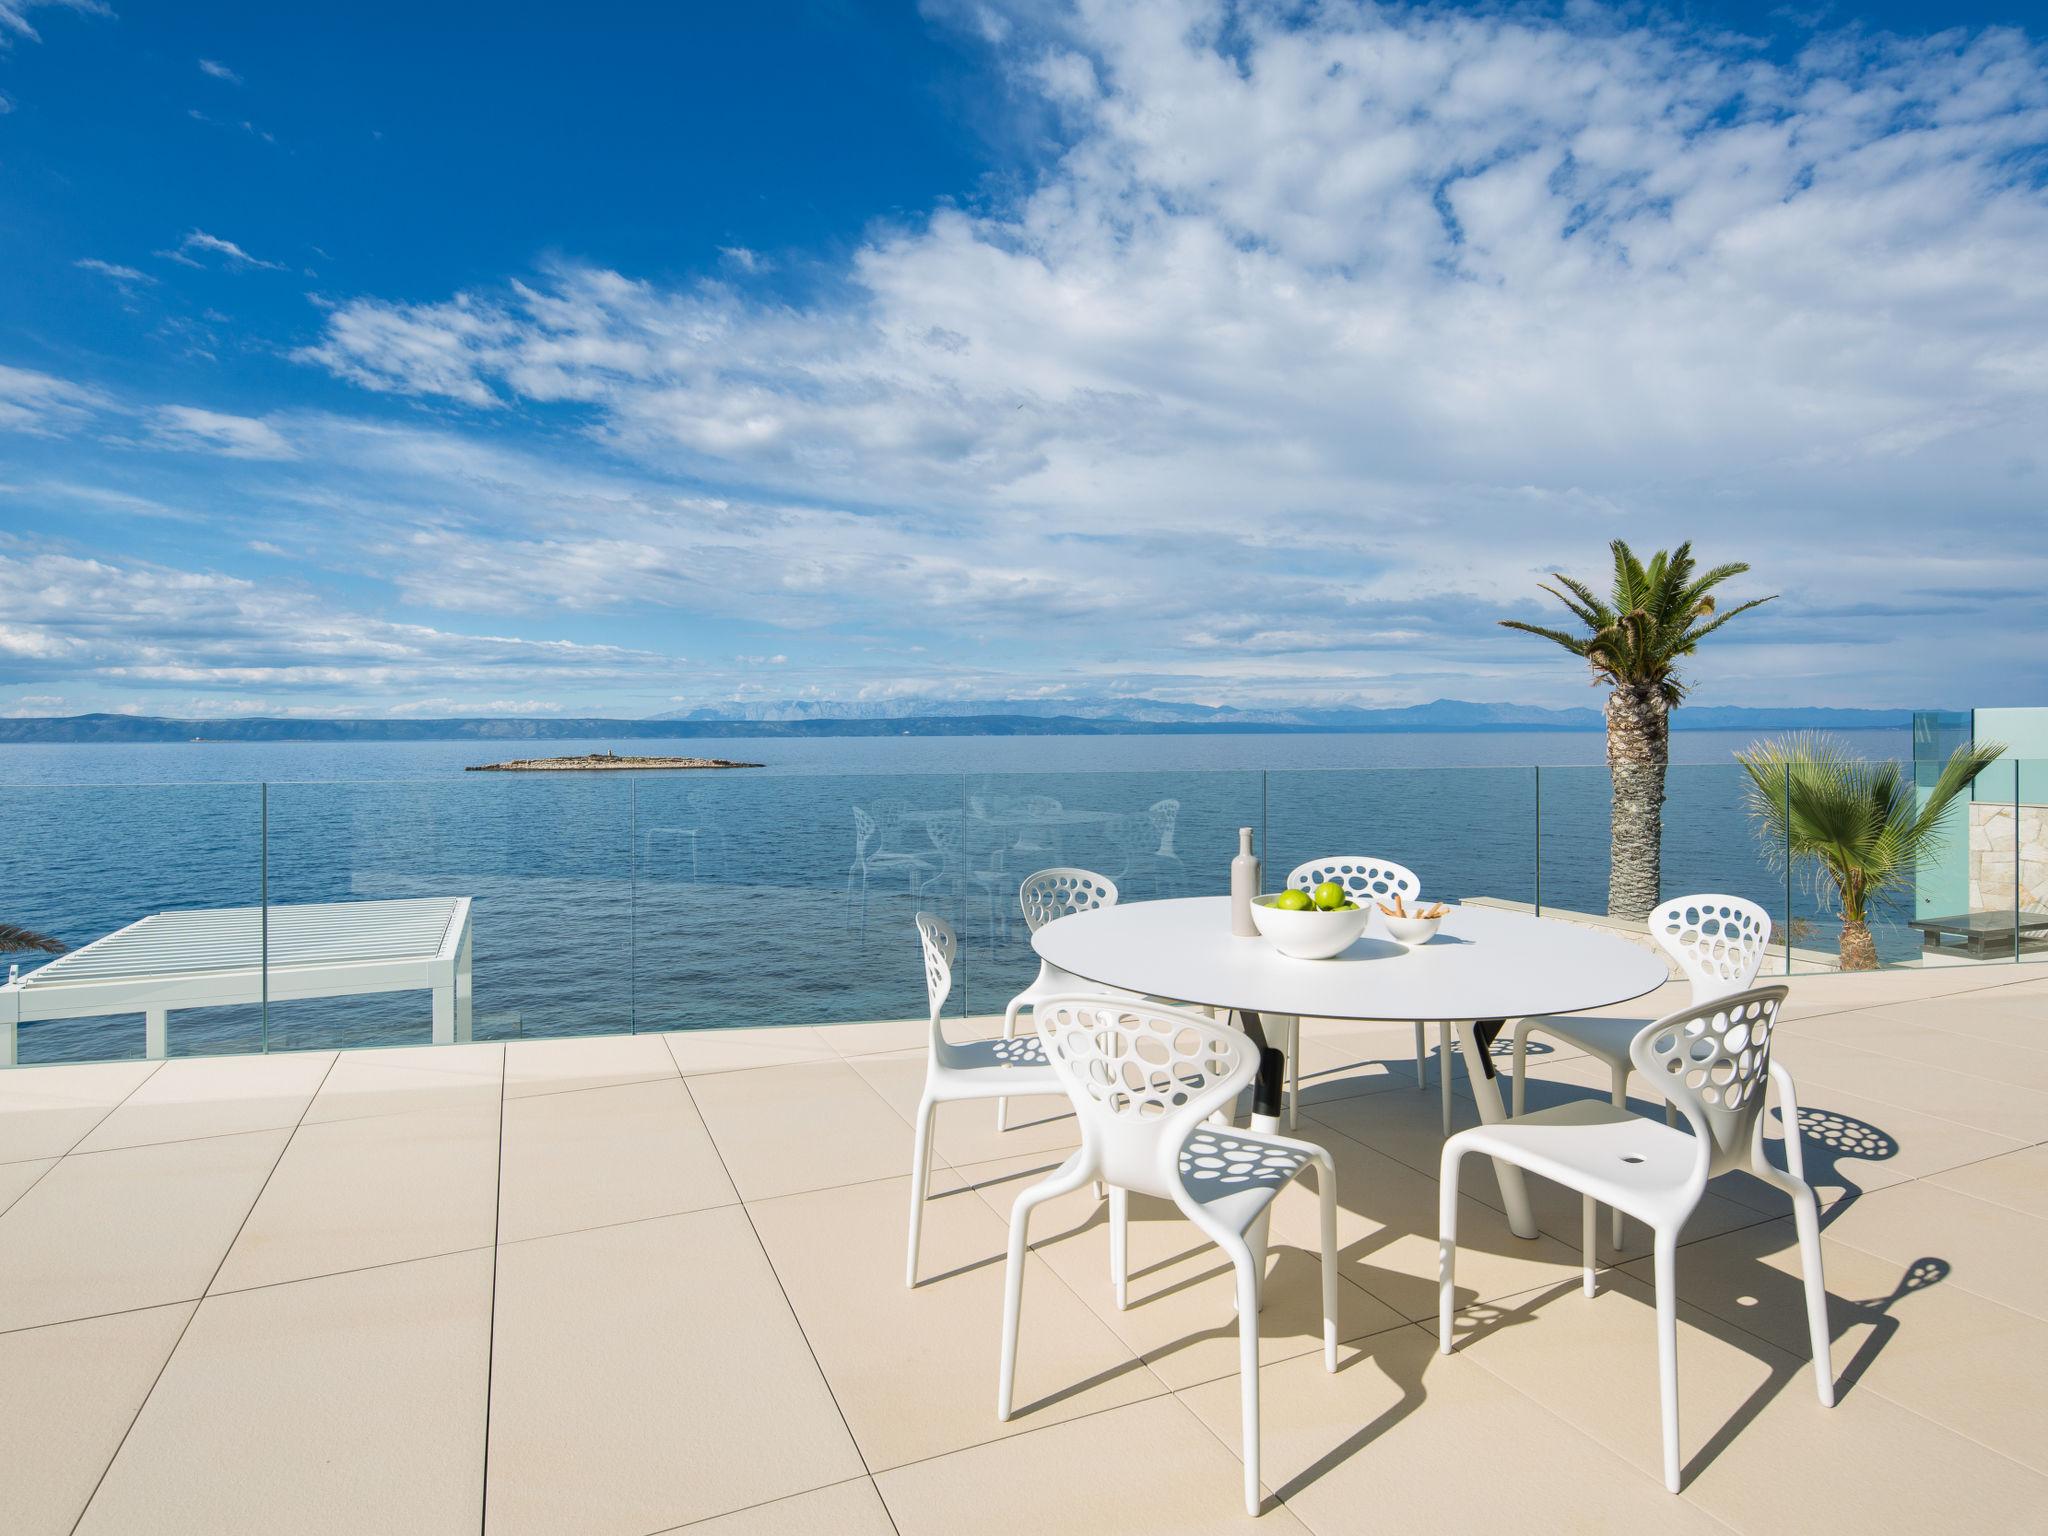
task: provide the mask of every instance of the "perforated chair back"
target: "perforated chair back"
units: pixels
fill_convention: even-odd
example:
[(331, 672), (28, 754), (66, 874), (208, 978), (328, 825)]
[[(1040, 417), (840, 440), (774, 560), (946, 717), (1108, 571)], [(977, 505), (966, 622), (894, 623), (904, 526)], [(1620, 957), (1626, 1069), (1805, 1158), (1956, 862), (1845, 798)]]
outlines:
[(1654, 910), (1647, 925), (1658, 942), (1677, 961), (1691, 983), (1693, 1003), (1704, 1004), (1750, 987), (1758, 974), (1769, 945), (1772, 924), (1768, 912), (1758, 904), (1739, 897), (1720, 894), (1698, 894), (1667, 901)]
[(1166, 1199), (1186, 1198), (1177, 1169), (1179, 1152), (1197, 1125), (1233, 1102), (1257, 1072), (1257, 1054), (1245, 1034), (1182, 1008), (1074, 993), (1038, 1001), (1034, 1019), (1047, 1056), (1076, 1109), (1084, 1144), (1100, 1177), (1115, 1186)]
[(1760, 1118), (1766, 1101), (1772, 1032), (1788, 988), (1778, 984), (1737, 992), (1710, 1002), (1691, 1005), (1645, 1027), (1631, 1042), (1633, 1064), (1687, 1117), (1701, 1145), (1700, 1181), (1739, 1167), (1751, 1167), (1761, 1132)]
[(1118, 888), (1109, 878), (1088, 870), (1072, 867), (1056, 867), (1036, 871), (1025, 878), (1020, 885), (1019, 900), (1027, 926), (1034, 933), (1056, 918), (1117, 904)]
[(1342, 885), (1352, 900), (1363, 906), (1369, 903), (1390, 901), (1397, 893), (1406, 902), (1419, 897), (1420, 881), (1411, 870), (1390, 860), (1368, 856), (1325, 856), (1299, 865), (1288, 876), (1287, 887), (1308, 890), (1319, 884), (1333, 881)]

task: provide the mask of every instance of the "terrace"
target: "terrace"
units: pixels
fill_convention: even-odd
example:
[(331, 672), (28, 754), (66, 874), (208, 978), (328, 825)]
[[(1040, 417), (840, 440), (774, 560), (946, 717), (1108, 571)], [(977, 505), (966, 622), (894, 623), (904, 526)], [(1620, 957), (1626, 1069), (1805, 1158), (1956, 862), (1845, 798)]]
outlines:
[[(991, 1411), (1007, 1206), (1076, 1139), (1063, 1104), (1030, 1100), (1001, 1135), (986, 1102), (942, 1109), (920, 1287), (902, 1285), (903, 1222), (923, 1020), (53, 1066), (0, 1078), (0, 1380), (12, 1448), (0, 1515), (7, 1531), (940, 1532), (1239, 1527), (1235, 1340), (1227, 1266), (1162, 1206), (1134, 1205), (1131, 1308), (1111, 1304), (1104, 1219), (1086, 1189), (1039, 1216), (1013, 1421)], [(1537, 1183), (1538, 1240), (1512, 1239), (1482, 1168), (1464, 1198), (1467, 1344), (1435, 1354), (1436, 1095), (1414, 1091), (1406, 1028), (1305, 1022), (1303, 1133), (1332, 1149), (1340, 1171), (1343, 1346), (1334, 1376), (1318, 1360), (1311, 1195), (1282, 1195), (1264, 1327), (1266, 1530), (1475, 1529), (1513, 1511), (1539, 1527), (1726, 1530), (2020, 1529), (2048, 1499), (2040, 1266), (2048, 1254), (2048, 1057), (2036, 1048), (2048, 982), (2029, 968), (1979, 966), (1817, 979), (1795, 989), (1779, 1045), (1803, 1089), (1809, 1169), (1822, 1200), (1839, 1406), (1820, 1410), (1807, 1384), (1796, 1250), (1782, 1196), (1724, 1179), (1685, 1236), (1680, 1332), (1689, 1483), (1676, 1500), (1659, 1483), (1647, 1255), (1640, 1241), (1580, 1296), (1571, 1200)], [(1560, 1049), (1532, 1067), (1539, 1099), (1598, 1091), (1592, 1065)]]
[[(43, 829), (1, 854), (20, 918), (78, 941), (127, 934), (16, 988), (21, 1069), (0, 1073), (0, 1394), (15, 1454), (0, 1488), (0, 1529), (13, 1532), (914, 1532), (1252, 1528), (1240, 1491), (1238, 1342), (1230, 1264), (1167, 1204), (1132, 1198), (1128, 1309), (1113, 1300), (1109, 1220), (1086, 1186), (1042, 1208), (1031, 1231), (1015, 1416), (994, 1411), (1009, 1212), (1080, 1140), (1064, 1098), (941, 1106), (917, 1287), (902, 1283), (913, 1133), (928, 1055), (911, 912), (950, 911), (964, 941), (946, 1033), (988, 1039), (1036, 960), (1012, 902), (1017, 872), (1060, 858), (1111, 869), (1137, 901), (1217, 892), (1241, 822), (1287, 855), (1378, 834), (1470, 908), (1650, 940), (1597, 914), (1605, 773), (1492, 769), (1439, 772), (720, 778), (715, 784), (482, 776), (446, 783), (5, 789), (16, 823)], [(1314, 1190), (1290, 1185), (1276, 1201), (1261, 1331), (1263, 1530), (1473, 1529), (1514, 1509), (1540, 1528), (1819, 1531), (2032, 1525), (2048, 1492), (2048, 1316), (2034, 1279), (2048, 1251), (2048, 970), (1887, 938), (1884, 971), (1839, 975), (1812, 904), (1758, 855), (1731, 771), (1674, 768), (1666, 885), (1755, 892), (1771, 918), (1763, 974), (1792, 986), (1774, 1049), (1799, 1082), (1806, 1169), (1821, 1201), (1837, 1407), (1814, 1401), (1794, 1225), (1783, 1194), (1744, 1174), (1716, 1179), (1685, 1230), (1679, 1261), (1683, 1492), (1662, 1485), (1649, 1234), (1600, 1245), (1597, 1295), (1580, 1294), (1578, 1202), (1532, 1179), (1537, 1236), (1517, 1238), (1488, 1160), (1469, 1159), (1461, 1187), (1457, 1353), (1436, 1353), (1441, 1045), (1418, 1092), (1409, 1024), (1303, 1019), (1299, 1134), (1337, 1164), (1340, 1369), (1322, 1369)], [(1604, 1065), (1540, 1035), (1529, 1066), (1531, 1109), (1607, 1096)], [(1481, 1121), (1467, 1056), (1452, 1053), (1452, 1126)], [(1607, 1013), (1661, 1016), (1691, 996), (1674, 968), (1670, 984)]]

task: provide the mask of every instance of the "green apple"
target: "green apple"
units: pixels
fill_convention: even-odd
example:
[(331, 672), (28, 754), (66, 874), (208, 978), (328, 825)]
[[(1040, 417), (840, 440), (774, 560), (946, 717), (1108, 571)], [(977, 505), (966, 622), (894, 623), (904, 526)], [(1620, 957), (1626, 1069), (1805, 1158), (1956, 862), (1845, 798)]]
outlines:
[(1302, 911), (1309, 910), (1312, 904), (1308, 893), (1299, 889), (1291, 888), (1278, 894), (1272, 904), (1277, 910), (1294, 911)]
[(1338, 909), (1347, 899), (1344, 887), (1339, 882), (1327, 881), (1316, 886), (1311, 894), (1314, 904), (1318, 909), (1327, 911)]

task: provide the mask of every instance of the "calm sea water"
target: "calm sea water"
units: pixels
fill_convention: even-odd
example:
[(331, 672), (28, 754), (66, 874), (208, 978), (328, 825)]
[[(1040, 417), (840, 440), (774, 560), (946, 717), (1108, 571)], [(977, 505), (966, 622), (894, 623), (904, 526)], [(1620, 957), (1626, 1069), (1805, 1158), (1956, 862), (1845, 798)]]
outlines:
[[(71, 746), (0, 748), (0, 917), (82, 944), (157, 910), (459, 893), (474, 898), (476, 1030), (481, 1038), (913, 1016), (925, 1008), (910, 914), (920, 904), (951, 912), (965, 942), (955, 1008), (996, 1011), (1036, 970), (1014, 901), (1017, 879), (1044, 863), (1077, 863), (1115, 876), (1128, 896), (1222, 893), (1238, 826), (1259, 828), (1270, 881), (1301, 860), (1332, 851), (1376, 852), (1416, 868), (1431, 896), (1491, 896), (1587, 911), (1605, 908), (1608, 785), (1597, 733), (1413, 734), (1376, 736), (906, 737), (837, 740)], [(1749, 734), (1677, 733), (1663, 853), (1666, 890), (1730, 890), (1786, 911), (1786, 881), (1757, 846), (1732, 753)], [(174, 1013), (172, 1054), (424, 1041), (429, 1015), (424, 993)], [(759, 759), (763, 770), (712, 774), (475, 775), (461, 769), (503, 755), (604, 749)], [(140, 1016), (23, 1024), (23, 1062), (140, 1055)], [(881, 809), (894, 851), (916, 855), (925, 889), (913, 898), (906, 866), (855, 868), (854, 806)], [(1031, 794), (1093, 816), (1053, 834), (1003, 823), (1000, 806)], [(962, 812), (969, 845), (949, 862), (924, 833), (925, 815)], [(1905, 731), (1856, 734), (1867, 756), (1910, 755)], [(1175, 801), (1170, 855), (1162, 857), (1150, 809)], [(1829, 942), (1805, 892), (1794, 891), (1791, 912)], [(1913, 935), (1890, 932), (1887, 947), (1908, 953)]]

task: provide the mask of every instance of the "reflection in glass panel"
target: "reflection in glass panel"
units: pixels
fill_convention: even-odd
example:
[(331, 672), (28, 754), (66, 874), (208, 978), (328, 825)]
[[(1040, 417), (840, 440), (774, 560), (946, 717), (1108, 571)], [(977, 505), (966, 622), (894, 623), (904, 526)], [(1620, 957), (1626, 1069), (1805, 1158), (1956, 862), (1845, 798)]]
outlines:
[[(630, 889), (630, 788), (623, 773), (470, 774), (456, 780), (274, 784), (269, 789), (269, 890), (274, 934), (296, 925), (314, 956), (333, 954), (344, 940), (387, 957), (380, 989), (349, 993), (316, 978), (304, 983), (284, 973), (292, 958), (273, 945), (272, 1049), (426, 1043), (463, 1034), (463, 1013), (472, 1039), (615, 1032), (632, 1028), (632, 907)], [(452, 943), (450, 903), (465, 899), (469, 925), (468, 998), (460, 997), (460, 977), (417, 986), (411, 965), (436, 921)]]

